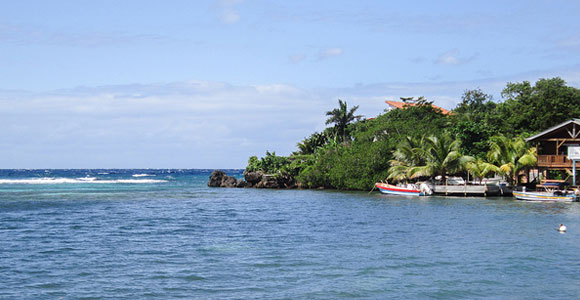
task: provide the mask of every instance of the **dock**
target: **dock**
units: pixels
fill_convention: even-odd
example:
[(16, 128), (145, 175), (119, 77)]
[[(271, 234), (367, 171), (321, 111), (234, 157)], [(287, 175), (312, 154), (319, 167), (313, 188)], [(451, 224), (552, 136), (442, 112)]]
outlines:
[(502, 189), (496, 184), (485, 184), (481, 185), (434, 185), (434, 194), (439, 195), (450, 195), (473, 196), (499, 196), (505, 194), (506, 191), (502, 191)]

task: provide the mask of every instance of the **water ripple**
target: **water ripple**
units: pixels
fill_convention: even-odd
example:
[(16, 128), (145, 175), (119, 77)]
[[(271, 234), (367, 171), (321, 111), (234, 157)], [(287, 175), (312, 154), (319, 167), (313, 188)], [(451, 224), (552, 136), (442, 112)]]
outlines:
[[(580, 211), (578, 204), (530, 204), (501, 199), (431, 197), (418, 199), (323, 191), (232, 189), (213, 189), (205, 187), (207, 174), (180, 173), (176, 171), (169, 182), (144, 184), (138, 186), (108, 185), (103, 187), (85, 186), (76, 182), (73, 188), (55, 184), (51, 187), (3, 185), (0, 200), (0, 299), (7, 299), (277, 299), (535, 299), (542, 298), (565, 299), (578, 298), (580, 287), (573, 282), (580, 282), (580, 263), (576, 258), (580, 250)], [(98, 171), (109, 180), (134, 174), (156, 174), (159, 179), (167, 175), (151, 170), (129, 172)], [(569, 232), (563, 235), (552, 229), (559, 223), (568, 224)]]

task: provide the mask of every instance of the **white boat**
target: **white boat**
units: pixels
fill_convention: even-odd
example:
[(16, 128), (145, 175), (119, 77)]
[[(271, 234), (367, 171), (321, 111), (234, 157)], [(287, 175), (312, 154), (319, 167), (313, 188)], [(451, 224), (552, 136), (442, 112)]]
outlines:
[(578, 202), (578, 196), (575, 192), (558, 191), (550, 192), (552, 191), (540, 192), (534, 192), (516, 191), (512, 191), (513, 195), (516, 199), (520, 200), (529, 201), (541, 201), (564, 202)]

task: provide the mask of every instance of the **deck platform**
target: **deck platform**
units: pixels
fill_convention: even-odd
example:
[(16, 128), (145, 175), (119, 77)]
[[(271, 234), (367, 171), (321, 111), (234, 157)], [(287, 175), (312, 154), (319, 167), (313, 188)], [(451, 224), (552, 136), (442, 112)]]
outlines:
[(498, 196), (506, 193), (498, 185), (494, 184), (485, 184), (483, 185), (434, 185), (434, 194), (441, 195), (450, 195), (473, 196)]

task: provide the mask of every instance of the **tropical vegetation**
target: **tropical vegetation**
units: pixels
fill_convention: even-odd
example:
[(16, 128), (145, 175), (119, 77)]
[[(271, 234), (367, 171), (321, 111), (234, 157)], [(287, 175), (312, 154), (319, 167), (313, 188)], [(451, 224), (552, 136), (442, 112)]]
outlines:
[(431, 178), (443, 180), (449, 176), (470, 176), (478, 181), (496, 174), (513, 184), (519, 184), (521, 173), (537, 163), (535, 149), (526, 143), (524, 139), (540, 131), (570, 119), (580, 117), (580, 90), (569, 86), (560, 78), (540, 79), (533, 86), (530, 82), (508, 83), (502, 93), (502, 99), (498, 102), (480, 89), (466, 90), (451, 114), (445, 114), (424, 97), (400, 98), (408, 104), (404, 109), (386, 110), (374, 118), (366, 119), (356, 113), (358, 106), (349, 107), (346, 101), (338, 100), (338, 107), (326, 113), (326, 125), (332, 125), (321, 132), (315, 132), (298, 143), (296, 152), (287, 157), (278, 156), (273, 152), (268, 152), (261, 159), (254, 156), (249, 159), (247, 171), (257, 171), (291, 177), (303, 188), (325, 188), (369, 190), (377, 180), (407, 181)]

